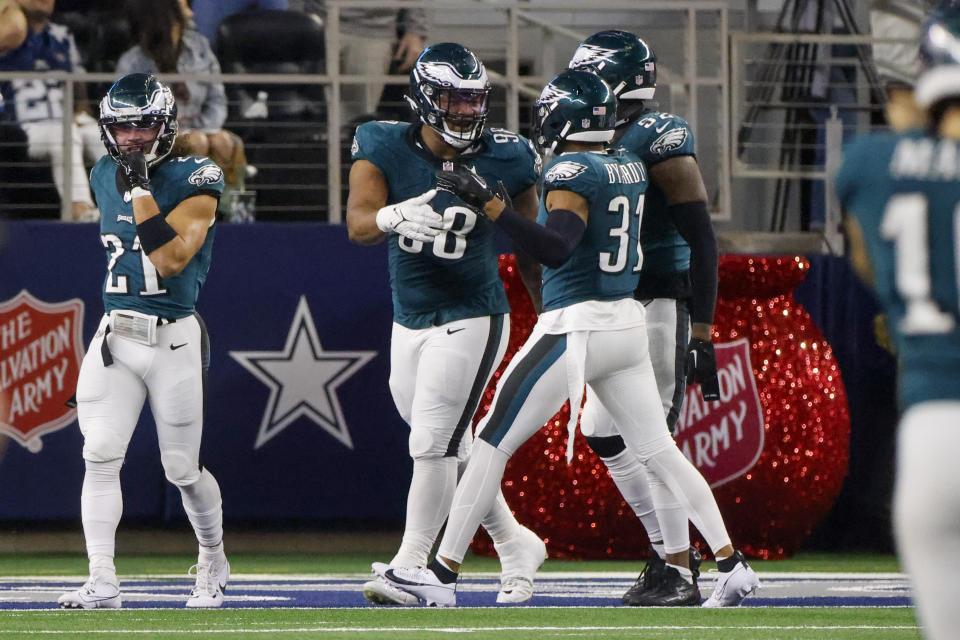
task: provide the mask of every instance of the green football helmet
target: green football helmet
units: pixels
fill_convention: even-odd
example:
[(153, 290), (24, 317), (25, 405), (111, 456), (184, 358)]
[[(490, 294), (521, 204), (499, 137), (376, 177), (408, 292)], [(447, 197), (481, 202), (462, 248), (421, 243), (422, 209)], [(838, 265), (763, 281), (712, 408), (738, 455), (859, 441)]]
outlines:
[(921, 40), (919, 50), (920, 70), (914, 90), (914, 95), (917, 105), (926, 109), (943, 100), (950, 98), (960, 98), (960, 9), (952, 3), (948, 3), (939, 10), (931, 14), (921, 29)]
[(420, 54), (410, 73), (409, 94), (406, 98), (423, 123), (431, 127), (449, 144), (458, 149), (467, 148), (479, 139), (489, 111), (490, 85), (484, 65), (474, 53), (462, 45), (454, 43), (440, 43), (429, 47)]
[(547, 84), (534, 106), (534, 125), (537, 144), (543, 149), (552, 152), (560, 142), (565, 140), (587, 142), (608, 142), (613, 138), (616, 121), (617, 99), (610, 87), (597, 74), (581, 69), (569, 69), (560, 73)]
[(124, 156), (116, 141), (115, 128), (125, 126), (153, 130), (157, 132), (152, 144), (142, 151), (149, 167), (155, 166), (166, 158), (172, 151), (178, 130), (176, 103), (171, 90), (151, 74), (136, 73), (124, 76), (112, 85), (101, 102), (99, 121), (102, 140), (111, 157), (119, 161)]
[(636, 35), (625, 31), (615, 30), (605, 30), (590, 36), (579, 45), (569, 64), (569, 68), (589, 68), (599, 75), (612, 88), (619, 101), (648, 100), (654, 97), (656, 85), (656, 58), (651, 47)]

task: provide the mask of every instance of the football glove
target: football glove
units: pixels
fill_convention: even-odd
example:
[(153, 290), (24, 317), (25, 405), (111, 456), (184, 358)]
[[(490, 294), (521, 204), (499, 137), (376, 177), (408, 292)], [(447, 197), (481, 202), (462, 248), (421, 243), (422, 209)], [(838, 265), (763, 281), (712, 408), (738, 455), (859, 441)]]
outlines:
[(431, 242), (442, 230), (443, 218), (427, 204), (436, 194), (436, 189), (431, 189), (423, 194), (399, 203), (388, 205), (377, 211), (376, 218), (377, 228), (386, 233), (393, 232), (410, 239), (425, 242)]
[(484, 205), (496, 197), (494, 193), (482, 177), (464, 167), (457, 167), (451, 171), (441, 171), (437, 173), (437, 188), (445, 190), (453, 193), (470, 206), (482, 212)]
[(142, 152), (137, 151), (127, 154), (123, 154), (118, 162), (119, 169), (117, 178), (118, 186), (122, 184), (125, 191), (131, 191), (134, 187), (139, 187), (145, 190), (149, 190), (150, 183), (146, 160)]
[(713, 343), (697, 338), (692, 338), (688, 344), (686, 363), (686, 382), (690, 384), (696, 382), (700, 383), (703, 400), (710, 401), (720, 400), (720, 396), (715, 353)]

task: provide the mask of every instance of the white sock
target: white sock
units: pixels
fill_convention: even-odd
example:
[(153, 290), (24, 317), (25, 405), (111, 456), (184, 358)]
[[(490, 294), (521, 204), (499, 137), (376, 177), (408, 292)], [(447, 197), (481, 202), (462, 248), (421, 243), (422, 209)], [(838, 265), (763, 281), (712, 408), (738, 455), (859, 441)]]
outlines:
[(470, 462), (466, 471), (457, 487), (445, 532), (437, 554), (457, 562), (462, 562), (471, 541), (480, 523), (482, 517), (489, 512), (497, 496), (507, 460), (509, 456), (483, 440), (477, 440), (472, 449)]
[(408, 493), (405, 528), (400, 548), (389, 564), (402, 567), (419, 567), (426, 566), (430, 551), (447, 516), (457, 483), (457, 459), (452, 457), (414, 459), (413, 474)]
[(658, 539), (662, 536), (650, 489), (650, 484), (646, 471), (637, 456), (630, 450), (626, 448), (614, 456), (602, 459), (606, 466), (610, 475), (624, 499), (641, 521), (650, 539)]
[(673, 564), (667, 563), (667, 566), (677, 570), (680, 575), (688, 584), (692, 584), (693, 580), (693, 576), (692, 571), (688, 568)]
[[(481, 521), (481, 526), (487, 531), (495, 545), (503, 544), (519, 534), (521, 526), (514, 516), (501, 491), (499, 491), (493, 506)], [(469, 459), (458, 462), (458, 482), (467, 466)]]
[(218, 483), (209, 471), (204, 468), (201, 473), (198, 481), (193, 484), (179, 487), (185, 512), (194, 530), (199, 544), (203, 547), (215, 547), (223, 542), (223, 517), (221, 495)]
[[(703, 477), (688, 459), (674, 445), (662, 450), (646, 460), (647, 469), (665, 485), (687, 512), (690, 519), (701, 533), (713, 552), (731, 543), (720, 512), (709, 486)], [(671, 552), (669, 541), (665, 539), (666, 551)]]
[(663, 541), (659, 542), (653, 543), (650, 545), (660, 558), (661, 559), (666, 560), (666, 554)]
[(116, 571), (114, 563), (114, 558), (110, 556), (96, 554), (89, 557), (89, 571), (90, 575), (100, 574), (116, 582)]
[(689, 549), (690, 543), (688, 514), (673, 494), (660, 479), (653, 477), (650, 483), (651, 494), (660, 524), (665, 553), (679, 553)]
[(121, 518), (123, 507), (120, 480), (120, 470), (123, 463), (122, 458), (106, 462), (96, 462), (85, 460), (85, 472), (81, 494), (81, 511), (84, 534), (88, 556), (92, 560), (96, 556), (109, 558), (111, 568), (115, 550), (115, 533)]

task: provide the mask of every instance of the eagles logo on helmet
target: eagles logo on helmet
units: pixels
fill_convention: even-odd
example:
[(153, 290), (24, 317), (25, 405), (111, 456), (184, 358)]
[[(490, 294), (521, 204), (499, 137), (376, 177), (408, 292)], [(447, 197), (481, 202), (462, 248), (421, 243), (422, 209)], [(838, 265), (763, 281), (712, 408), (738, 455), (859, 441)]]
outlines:
[(569, 68), (586, 68), (594, 71), (609, 84), (617, 98), (622, 101), (637, 100), (648, 100), (654, 97), (656, 85), (656, 58), (652, 49), (648, 44), (634, 34), (619, 30), (605, 30), (592, 35), (579, 45), (569, 64)]
[(158, 130), (153, 143), (143, 151), (148, 167), (152, 167), (163, 161), (172, 151), (178, 130), (176, 102), (170, 89), (151, 74), (134, 73), (124, 76), (111, 86), (101, 102), (99, 122), (102, 140), (109, 154), (117, 161), (121, 161), (124, 154), (119, 147), (114, 132), (114, 127), (125, 125)]
[(534, 123), (536, 142), (545, 150), (554, 151), (560, 142), (566, 140), (588, 142), (609, 142), (613, 137), (616, 120), (617, 100), (609, 86), (597, 75), (591, 71), (579, 69), (568, 69), (559, 74), (549, 82), (534, 105)]
[(417, 113), (421, 121), (435, 130), (447, 144), (458, 149), (465, 149), (479, 140), (488, 115), (490, 86), (484, 65), (472, 51), (456, 43), (441, 43), (429, 47), (420, 54), (410, 74), (409, 95), (405, 96), (412, 109)]

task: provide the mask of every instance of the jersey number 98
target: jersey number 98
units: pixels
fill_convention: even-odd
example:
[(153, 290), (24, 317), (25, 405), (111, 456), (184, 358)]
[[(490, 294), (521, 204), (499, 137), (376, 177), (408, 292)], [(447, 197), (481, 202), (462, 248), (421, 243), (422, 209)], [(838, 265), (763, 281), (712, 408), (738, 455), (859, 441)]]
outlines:
[[(434, 238), (431, 244), (433, 253), (437, 258), (452, 260), (457, 260), (464, 256), (467, 246), (467, 235), (474, 229), (477, 219), (477, 213), (468, 207), (460, 206), (450, 206), (443, 211), (443, 231)], [(420, 253), (424, 247), (423, 242), (400, 236), (398, 241), (400, 248), (409, 253)]]

